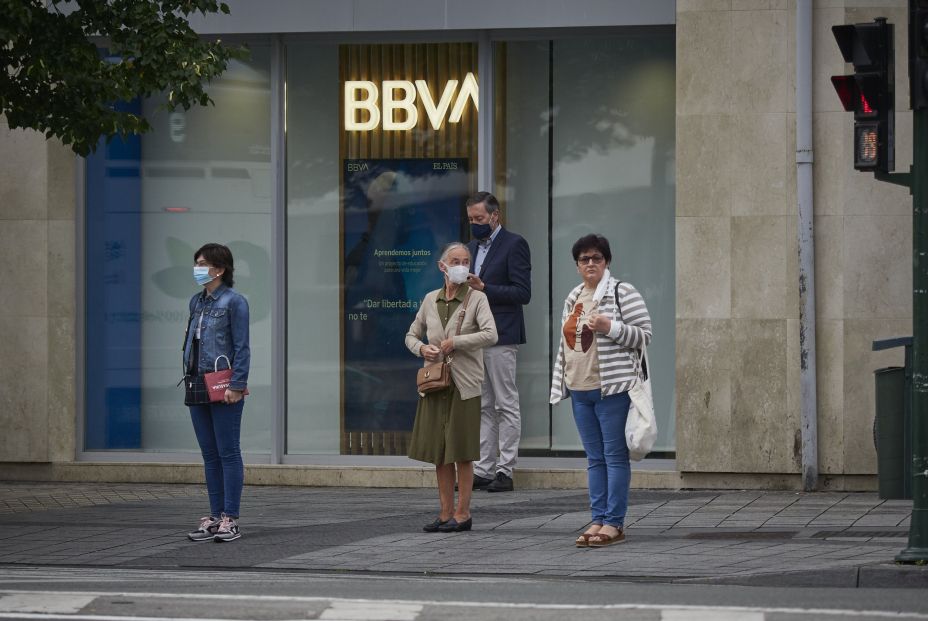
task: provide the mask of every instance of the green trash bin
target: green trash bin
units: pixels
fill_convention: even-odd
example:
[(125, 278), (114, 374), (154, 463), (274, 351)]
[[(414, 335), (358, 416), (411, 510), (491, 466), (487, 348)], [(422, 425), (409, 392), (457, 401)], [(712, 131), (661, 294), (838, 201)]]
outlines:
[(912, 460), (911, 445), (907, 446), (906, 411), (906, 387), (904, 367), (888, 367), (875, 370), (875, 404), (874, 439), (878, 460), (879, 497), (883, 499), (911, 499), (911, 464)]

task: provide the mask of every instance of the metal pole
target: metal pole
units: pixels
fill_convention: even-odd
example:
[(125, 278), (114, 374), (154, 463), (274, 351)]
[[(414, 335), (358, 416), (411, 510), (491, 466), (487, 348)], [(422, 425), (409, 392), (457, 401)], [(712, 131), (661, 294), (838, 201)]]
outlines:
[(494, 81), (493, 44), (489, 31), (482, 31), (478, 38), (479, 107), (478, 118), (478, 135), (477, 190), (496, 192), (494, 172), (494, 91), (495, 87)]
[(812, 90), (812, 0), (798, 0), (796, 7), (796, 112), (796, 148), (798, 219), (800, 320), (800, 362), (802, 479), (804, 491), (817, 490), (819, 477), (817, 444), (816, 335), (814, 264), (813, 205)]
[(928, 185), (925, 178), (928, 173), (928, 110), (914, 110), (913, 115), (914, 130), (913, 141), (913, 167), (911, 177), (911, 187), (913, 198), (913, 319), (914, 338), (913, 353), (912, 466), (913, 474), (912, 485), (913, 507), (909, 535), (908, 547), (896, 556), (896, 561), (910, 563), (928, 561)]
[(275, 278), (271, 285), (272, 309), (272, 357), (271, 361), (272, 409), (270, 420), (270, 464), (281, 464), (286, 453), (287, 355), (286, 338), (287, 302), (286, 185), (286, 52), (281, 35), (275, 35), (272, 42), (271, 83), (271, 155), (270, 160), (272, 177), (275, 181), (271, 208), (272, 218), (272, 263), (275, 267)]

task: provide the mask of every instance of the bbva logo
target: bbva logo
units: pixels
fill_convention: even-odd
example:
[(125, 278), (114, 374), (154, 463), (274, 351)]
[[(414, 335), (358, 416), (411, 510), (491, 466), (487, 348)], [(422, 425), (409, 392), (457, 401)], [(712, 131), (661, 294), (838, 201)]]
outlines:
[[(459, 123), (469, 101), (473, 101), (474, 109), (478, 110), (478, 83), (473, 73), (467, 72), (458, 92), (459, 80), (448, 80), (436, 104), (425, 80), (408, 81), (402, 80), (382, 81), (380, 90), (372, 81), (346, 81), (344, 85), (344, 128), (349, 131), (370, 131), (382, 124), (382, 129), (387, 131), (408, 130), (414, 128), (419, 122), (418, 109), (415, 102), (418, 94), (432, 128), (440, 130), (450, 107), (449, 123)], [(366, 120), (358, 121), (358, 112), (366, 112)]]

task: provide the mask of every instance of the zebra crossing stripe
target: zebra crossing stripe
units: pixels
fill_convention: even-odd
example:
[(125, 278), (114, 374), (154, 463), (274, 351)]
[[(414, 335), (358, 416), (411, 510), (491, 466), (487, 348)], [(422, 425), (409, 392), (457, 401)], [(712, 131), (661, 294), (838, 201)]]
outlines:
[(333, 601), (329, 608), (322, 612), (318, 619), (329, 621), (415, 621), (424, 606), (419, 604), (371, 601)]
[(72, 614), (79, 611), (95, 599), (97, 595), (77, 594), (72, 593), (66, 594), (42, 592), (33, 593), (0, 593), (0, 613), (23, 613), (27, 612), (57, 614)]
[(660, 621), (765, 621), (765, 612), (738, 611), (719, 609), (703, 610), (692, 610), (682, 609), (666, 608), (661, 610)]

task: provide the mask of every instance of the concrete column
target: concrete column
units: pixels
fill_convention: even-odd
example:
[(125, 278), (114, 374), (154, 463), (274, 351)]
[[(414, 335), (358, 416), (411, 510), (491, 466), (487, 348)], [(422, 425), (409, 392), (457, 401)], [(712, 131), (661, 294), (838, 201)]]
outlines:
[(57, 142), (48, 142), (37, 132), (9, 129), (4, 119), (0, 118), (0, 213), (0, 328), (0, 456), (0, 462), (40, 462), (72, 460), (74, 453), (74, 197), (73, 156)]

